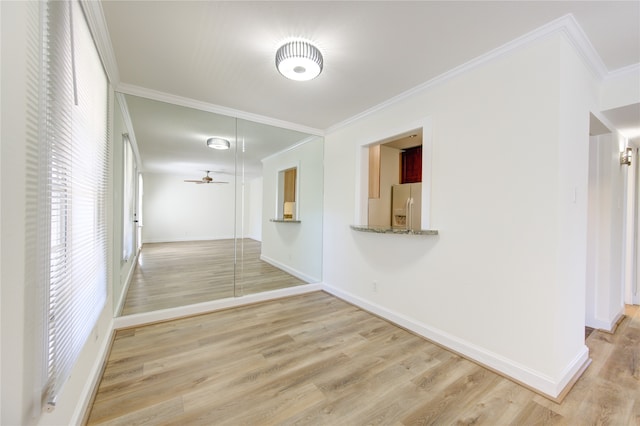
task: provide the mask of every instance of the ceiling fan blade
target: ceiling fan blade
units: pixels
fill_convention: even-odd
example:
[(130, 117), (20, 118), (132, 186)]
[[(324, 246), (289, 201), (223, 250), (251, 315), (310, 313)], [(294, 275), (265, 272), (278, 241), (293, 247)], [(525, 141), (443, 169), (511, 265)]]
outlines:
[(202, 180), (184, 180), (184, 182), (200, 183), (204, 183), (203, 182)]

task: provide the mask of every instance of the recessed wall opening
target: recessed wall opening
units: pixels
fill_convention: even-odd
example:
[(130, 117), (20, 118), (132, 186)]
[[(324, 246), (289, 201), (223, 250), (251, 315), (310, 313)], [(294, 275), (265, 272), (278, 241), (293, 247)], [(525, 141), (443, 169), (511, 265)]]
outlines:
[(373, 144), (368, 147), (369, 153), (369, 193), (367, 209), (368, 226), (372, 226), (385, 228), (410, 229), (417, 230), (421, 229), (422, 155), (422, 129), (418, 129), (408, 134), (399, 135), (391, 141)]
[(298, 167), (292, 167), (278, 172), (278, 199), (276, 204), (278, 209), (276, 217), (285, 220), (298, 220), (297, 206), (298, 176)]
[(378, 137), (374, 136), (362, 141), (359, 147), (357, 185), (356, 225), (363, 227), (410, 232), (429, 229), (431, 177), (431, 120), (427, 118)]
[(631, 283), (630, 277), (633, 271), (632, 256), (627, 255), (635, 250), (633, 242), (629, 237), (635, 233), (632, 222), (633, 212), (629, 207), (629, 198), (628, 187), (634, 183), (628, 177), (634, 175), (629, 165), (621, 163), (620, 153), (629, 142), (619, 133), (611, 129), (595, 116), (590, 114), (587, 222), (587, 238), (586, 242), (587, 254), (585, 288), (585, 326), (613, 332), (624, 314), (625, 292)]

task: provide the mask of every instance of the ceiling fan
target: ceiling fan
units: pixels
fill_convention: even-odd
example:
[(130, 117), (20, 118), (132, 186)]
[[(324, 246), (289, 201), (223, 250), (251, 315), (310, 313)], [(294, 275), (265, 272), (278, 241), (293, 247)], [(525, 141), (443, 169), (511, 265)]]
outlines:
[(187, 182), (199, 184), (209, 184), (213, 183), (222, 184), (226, 184), (229, 182), (221, 181), (214, 181), (212, 177), (208, 176), (211, 171), (206, 170), (206, 176), (199, 180), (184, 180), (184, 182)]

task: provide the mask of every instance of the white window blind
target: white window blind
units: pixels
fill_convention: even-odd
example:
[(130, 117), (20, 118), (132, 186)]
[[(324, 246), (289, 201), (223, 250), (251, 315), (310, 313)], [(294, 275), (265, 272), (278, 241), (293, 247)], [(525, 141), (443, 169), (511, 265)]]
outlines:
[(107, 79), (80, 6), (76, 1), (49, 1), (44, 5), (41, 110), (41, 159), (44, 153), (46, 179), (41, 180), (41, 198), (38, 202), (38, 215), (46, 225), (40, 230), (48, 234), (43, 240), (48, 242), (41, 264), (43, 269), (43, 291), (45, 295), (45, 332), (46, 382), (43, 392), (43, 400), (48, 409), (52, 409), (59, 391), (69, 375), (105, 304), (107, 291), (107, 245), (106, 210), (108, 155), (107, 143), (108, 93)]
[(135, 227), (134, 226), (134, 203), (135, 187), (136, 183), (134, 178), (136, 170), (135, 169), (134, 154), (128, 134), (123, 134), (123, 145), (124, 149), (123, 164), (124, 168), (123, 173), (123, 180), (124, 184), (123, 191), (123, 249), (122, 260), (128, 261), (133, 252)]
[(137, 198), (136, 203), (137, 216), (136, 218), (137, 222), (135, 227), (136, 229), (136, 249), (139, 251), (142, 247), (142, 230), (144, 214), (143, 213), (143, 190), (144, 186), (143, 177), (142, 173), (137, 173), (138, 182), (137, 191)]

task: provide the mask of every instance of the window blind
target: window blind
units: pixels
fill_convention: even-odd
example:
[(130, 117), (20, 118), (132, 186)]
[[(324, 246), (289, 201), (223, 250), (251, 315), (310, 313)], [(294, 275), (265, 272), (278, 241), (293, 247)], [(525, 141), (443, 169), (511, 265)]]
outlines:
[(108, 102), (108, 86), (107, 79), (80, 5), (75, 1), (50, 1), (45, 4), (42, 23), (43, 57), (42, 67), (41, 112), (42, 141), (40, 149), (44, 151), (46, 180), (41, 178), (42, 196), (38, 203), (38, 214), (47, 225), (41, 228), (47, 234), (44, 240), (48, 242), (41, 265), (44, 269), (42, 284), (45, 297), (45, 331), (46, 383), (43, 390), (43, 400), (50, 411), (55, 405), (55, 400), (72, 369), (105, 304), (107, 291), (107, 231), (106, 224), (108, 152), (107, 145)]
[(134, 179), (135, 173), (135, 169), (134, 154), (128, 134), (123, 134), (123, 146), (124, 150), (123, 157), (124, 161), (123, 180), (124, 184), (123, 191), (123, 249), (122, 260), (128, 261), (133, 252), (134, 238), (134, 201), (135, 187), (136, 183)]

